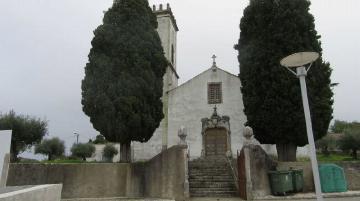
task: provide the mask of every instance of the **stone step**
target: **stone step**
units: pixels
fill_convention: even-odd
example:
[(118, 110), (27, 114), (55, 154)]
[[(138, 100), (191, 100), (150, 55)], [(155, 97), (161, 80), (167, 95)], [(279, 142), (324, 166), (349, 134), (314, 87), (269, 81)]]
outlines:
[(217, 182), (212, 182), (204, 181), (206, 182), (200, 181), (192, 181), (190, 184), (190, 188), (228, 188), (226, 187), (236, 188), (234, 182), (225, 181)]
[(206, 175), (221, 176), (231, 176), (233, 175), (226, 171), (192, 171), (188, 173), (190, 174), (188, 175), (192, 175), (196, 176), (200, 175), (201, 177), (201, 175), (208, 176)]
[(231, 169), (225, 157), (215, 157), (213, 158), (206, 158), (198, 159), (189, 163), (189, 181), (190, 193), (191, 197), (233, 197), (237, 195), (237, 191)]
[(201, 165), (198, 165), (194, 166), (189, 166), (189, 169), (200, 170), (231, 170), (230, 166), (226, 165), (225, 167), (225, 165), (221, 166), (212, 166), (208, 165), (210, 166)]
[(198, 166), (211, 167), (224, 167), (228, 166), (228, 165), (227, 161), (226, 163), (214, 163), (208, 162), (204, 162), (202, 163), (189, 163), (188, 165), (191, 167), (196, 166), (194, 167)]
[(235, 197), (237, 196), (237, 192), (235, 191), (229, 191), (225, 192), (223, 191), (219, 192), (213, 191), (202, 191), (200, 192), (190, 192), (190, 196), (193, 197)]
[(233, 192), (232, 191), (236, 192), (238, 190), (234, 187), (228, 187), (226, 188), (190, 188), (190, 192), (205, 192), (203, 191), (208, 192), (208, 191), (215, 192), (231, 192), (229, 191)]
[(203, 176), (205, 175), (197, 176), (193, 175), (189, 175), (189, 180), (193, 179), (204, 180), (204, 181), (207, 180), (234, 180), (233, 176), (229, 175), (225, 176), (209, 175)]

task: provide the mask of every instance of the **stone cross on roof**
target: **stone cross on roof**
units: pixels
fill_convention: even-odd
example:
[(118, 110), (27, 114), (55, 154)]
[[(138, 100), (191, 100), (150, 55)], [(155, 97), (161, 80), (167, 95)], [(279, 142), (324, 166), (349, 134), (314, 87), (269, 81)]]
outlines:
[(213, 67), (216, 67), (216, 60), (217, 56), (215, 54), (212, 56), (213, 62)]

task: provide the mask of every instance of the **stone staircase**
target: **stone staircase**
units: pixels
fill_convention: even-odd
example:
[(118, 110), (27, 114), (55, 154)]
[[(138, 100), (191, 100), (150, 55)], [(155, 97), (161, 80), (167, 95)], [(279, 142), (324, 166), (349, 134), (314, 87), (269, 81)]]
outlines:
[(189, 175), (190, 197), (233, 197), (237, 196), (237, 190), (235, 184), (235, 182), (231, 168), (227, 161), (226, 157), (218, 157), (202, 158), (198, 159), (189, 162)]

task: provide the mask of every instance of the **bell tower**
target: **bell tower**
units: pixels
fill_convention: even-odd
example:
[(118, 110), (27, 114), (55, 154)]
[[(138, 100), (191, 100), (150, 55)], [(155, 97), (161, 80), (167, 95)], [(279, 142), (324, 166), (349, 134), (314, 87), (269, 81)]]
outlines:
[(162, 45), (164, 50), (165, 56), (169, 62), (169, 65), (167, 69), (166, 74), (164, 78), (164, 90), (165, 92), (174, 88), (178, 86), (178, 79), (179, 77), (177, 73), (177, 57), (176, 53), (177, 47), (177, 33), (179, 30), (174, 16), (169, 4), (166, 5), (165, 9), (161, 3), (158, 8), (154, 4), (153, 9), (154, 14), (157, 16), (158, 26), (157, 31), (160, 37)]
[(177, 73), (177, 33), (179, 30), (177, 25), (176, 20), (169, 4), (166, 5), (165, 9), (161, 3), (158, 7), (154, 5), (152, 10), (157, 17), (158, 25), (157, 31), (160, 37), (165, 56), (169, 62), (169, 66), (167, 67), (166, 72), (163, 78), (163, 98), (162, 96), (164, 119), (160, 125), (162, 132), (162, 144), (163, 150), (167, 148), (168, 144), (168, 96), (167, 92), (178, 86), (178, 81), (179, 77)]

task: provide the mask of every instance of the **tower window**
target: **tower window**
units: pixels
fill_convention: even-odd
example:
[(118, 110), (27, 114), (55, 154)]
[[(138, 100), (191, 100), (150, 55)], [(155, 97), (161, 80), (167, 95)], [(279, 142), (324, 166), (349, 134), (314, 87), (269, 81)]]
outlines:
[(174, 64), (174, 53), (175, 55), (174, 49), (174, 45), (172, 45), (171, 48), (171, 63)]
[(221, 83), (209, 83), (208, 86), (208, 104), (217, 104), (222, 103), (222, 87)]

